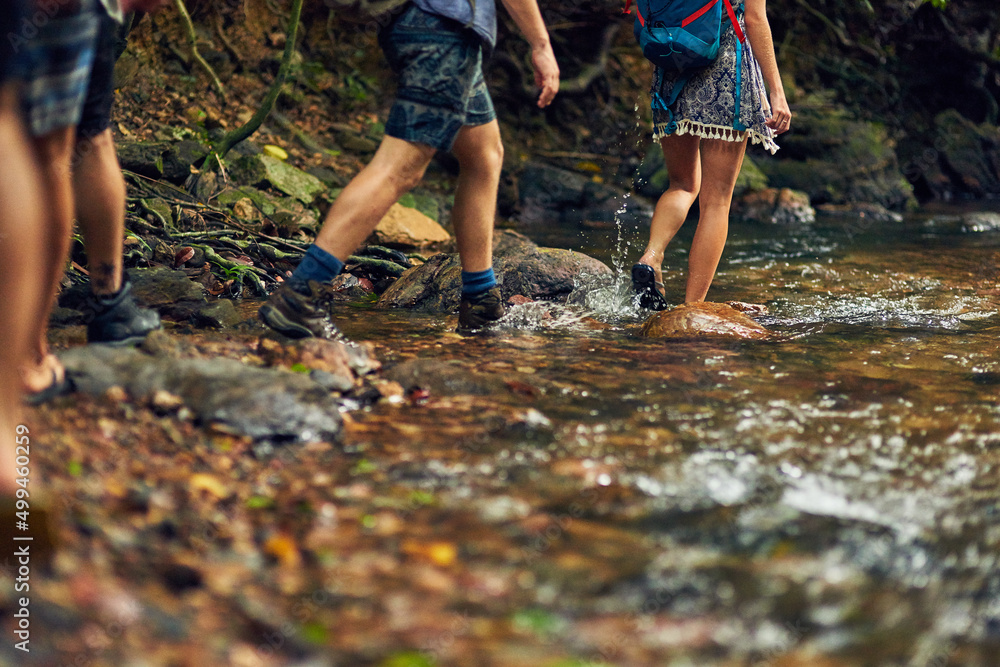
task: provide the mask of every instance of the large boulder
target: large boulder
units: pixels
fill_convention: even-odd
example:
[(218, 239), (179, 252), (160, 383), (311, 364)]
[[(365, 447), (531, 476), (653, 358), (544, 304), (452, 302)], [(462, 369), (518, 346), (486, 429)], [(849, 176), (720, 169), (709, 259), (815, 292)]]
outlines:
[[(539, 247), (526, 237), (510, 230), (503, 230), (496, 235), (493, 262), (504, 300), (519, 294), (534, 299), (557, 299), (566, 297), (574, 288), (580, 276), (586, 274), (597, 275), (610, 274), (611, 270), (607, 265), (584, 254), (569, 250)], [(440, 253), (432, 257), (424, 264), (406, 272), (380, 297), (377, 306), (383, 308), (410, 308), (436, 313), (452, 312), (459, 306), (461, 286), (461, 266), (457, 254)]]
[(938, 199), (948, 199), (959, 197), (983, 197), (1000, 195), (1000, 128), (987, 123), (977, 125), (951, 108), (935, 117), (935, 134), (933, 148), (925, 151), (926, 155), (915, 157), (909, 165), (908, 174)]
[(589, 176), (539, 162), (531, 162), (526, 165), (519, 178), (517, 185), (520, 207), (519, 222), (531, 225), (543, 224), (550, 225), (555, 221), (570, 228), (587, 227), (609, 227), (619, 223), (629, 226), (648, 225), (652, 215), (652, 207), (634, 198), (630, 198), (625, 190), (607, 185)]
[(779, 137), (781, 148), (777, 156), (763, 156), (756, 161), (772, 187), (804, 191), (815, 204), (875, 203), (890, 209), (905, 209), (915, 204), (913, 188), (903, 175), (897, 156), (895, 142), (884, 125), (853, 118), (845, 111), (819, 106), (815, 108), (806, 107), (796, 115), (793, 125), (794, 131)]

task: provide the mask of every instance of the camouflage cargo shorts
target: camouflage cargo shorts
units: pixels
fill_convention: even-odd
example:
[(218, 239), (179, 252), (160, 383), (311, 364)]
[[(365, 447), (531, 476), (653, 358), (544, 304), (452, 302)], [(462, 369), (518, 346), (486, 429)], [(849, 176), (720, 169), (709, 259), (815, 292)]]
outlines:
[(398, 77), (397, 96), (386, 123), (386, 134), (407, 141), (426, 144), (442, 150), (450, 150), (462, 127), (483, 125), (496, 119), (494, 107), (483, 76), (483, 47), (480, 39), (474, 32), (455, 21), (425, 12), (412, 4), (379, 34), (379, 41), (390, 65)]

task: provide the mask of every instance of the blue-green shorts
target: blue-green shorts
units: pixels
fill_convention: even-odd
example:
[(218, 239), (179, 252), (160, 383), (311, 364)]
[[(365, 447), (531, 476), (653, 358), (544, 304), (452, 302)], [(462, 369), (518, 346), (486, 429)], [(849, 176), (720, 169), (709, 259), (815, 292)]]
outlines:
[(386, 123), (386, 134), (409, 142), (426, 144), (441, 150), (450, 150), (462, 126), (482, 126), (496, 119), (495, 110), (483, 76), (483, 51), (481, 39), (471, 30), (455, 21), (426, 12), (412, 4), (379, 34), (379, 41), (390, 65), (398, 77), (397, 96)]

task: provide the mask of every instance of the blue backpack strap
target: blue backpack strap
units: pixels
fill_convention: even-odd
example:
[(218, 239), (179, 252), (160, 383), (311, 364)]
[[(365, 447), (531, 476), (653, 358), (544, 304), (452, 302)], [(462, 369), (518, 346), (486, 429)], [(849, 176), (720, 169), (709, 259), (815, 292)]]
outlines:
[(667, 99), (664, 99), (660, 93), (662, 86), (662, 68), (656, 68), (657, 78), (654, 92), (651, 101), (651, 109), (663, 111), (669, 114), (669, 120), (665, 128), (667, 134), (671, 134), (676, 130), (677, 126), (674, 120), (674, 113), (671, 107), (675, 104), (681, 92), (686, 84), (694, 74), (694, 72), (689, 72), (684, 75), (675, 82)]
[(734, 10), (729, 0), (724, 0), (724, 2), (738, 40), (736, 51), (735, 94), (734, 120), (733, 125), (734, 130), (741, 132), (746, 130), (747, 126), (740, 121), (742, 82), (742, 71), (744, 51), (745, 35), (739, 24), (737, 14)]

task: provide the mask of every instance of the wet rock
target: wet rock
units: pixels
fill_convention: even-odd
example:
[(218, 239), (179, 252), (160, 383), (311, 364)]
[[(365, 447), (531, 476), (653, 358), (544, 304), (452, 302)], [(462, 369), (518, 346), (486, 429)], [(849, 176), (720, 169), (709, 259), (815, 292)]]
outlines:
[(925, 229), (937, 234), (965, 234), (990, 232), (1000, 230), (1000, 214), (991, 212), (977, 212), (961, 215), (946, 215), (936, 216), (927, 220), (924, 224)]
[(131, 397), (148, 401), (161, 392), (179, 397), (200, 423), (221, 425), (227, 431), (257, 439), (289, 441), (306, 441), (337, 438), (341, 430), (340, 406), (327, 391), (304, 374), (250, 367), (231, 359), (179, 359), (163, 356), (151, 356), (136, 350), (97, 345), (75, 348), (59, 355), (80, 392), (99, 397), (113, 387), (121, 387)]
[[(496, 235), (494, 253), (494, 268), (505, 300), (517, 294), (534, 299), (563, 299), (572, 292), (580, 276), (584, 274), (599, 275), (611, 274), (611, 269), (601, 262), (584, 254), (568, 250), (539, 247), (523, 235), (505, 229)], [(461, 267), (457, 255), (441, 253), (430, 258), (427, 263), (405, 273), (379, 299), (378, 306), (386, 308), (397, 307), (418, 309), (435, 313), (453, 312), (459, 305), (461, 285)]]
[(203, 286), (190, 280), (184, 271), (162, 268), (132, 269), (130, 275), (133, 285), (133, 291), (138, 301), (146, 306), (157, 310), (162, 316), (179, 321), (187, 321), (207, 305), (206, 291)]
[(398, 204), (394, 204), (379, 223), (373, 234), (372, 241), (378, 244), (395, 248), (416, 249), (446, 242), (450, 240), (451, 236), (443, 227), (419, 210)]
[(221, 329), (234, 326), (240, 323), (242, 319), (232, 302), (227, 299), (219, 299), (208, 304), (201, 308), (194, 314), (193, 318), (196, 325), (209, 328)]
[(683, 304), (672, 309), (659, 312), (650, 317), (643, 325), (640, 332), (642, 336), (652, 338), (682, 338), (723, 337), (753, 340), (761, 340), (771, 338), (773, 333), (758, 324), (745, 314), (726, 304), (706, 302)]
[(896, 223), (903, 221), (903, 215), (895, 211), (891, 211), (880, 205), (869, 203), (857, 203), (840, 205), (830, 204), (823, 204), (816, 207), (817, 215), (844, 218), (851, 218), (861, 225), (891, 222)]
[(810, 206), (808, 194), (787, 189), (768, 188), (763, 190), (749, 192), (734, 202), (733, 210), (736, 215), (748, 221), (768, 224), (791, 225), (808, 224), (815, 221), (816, 211)]

